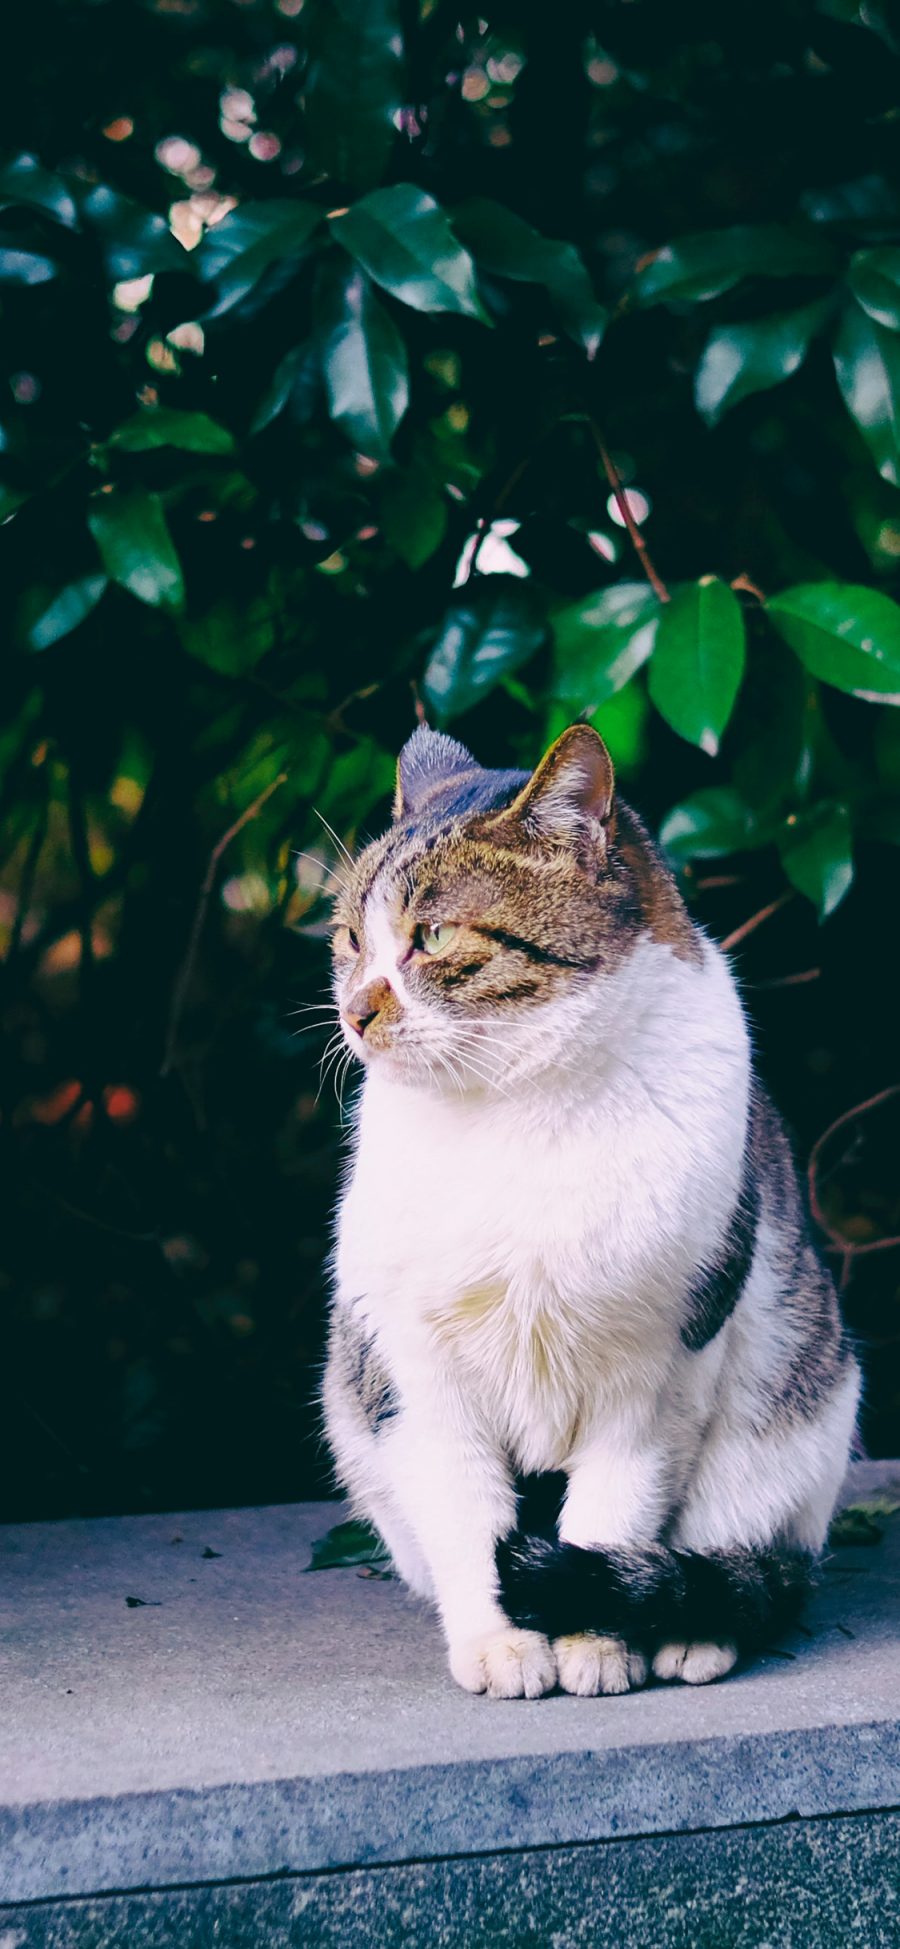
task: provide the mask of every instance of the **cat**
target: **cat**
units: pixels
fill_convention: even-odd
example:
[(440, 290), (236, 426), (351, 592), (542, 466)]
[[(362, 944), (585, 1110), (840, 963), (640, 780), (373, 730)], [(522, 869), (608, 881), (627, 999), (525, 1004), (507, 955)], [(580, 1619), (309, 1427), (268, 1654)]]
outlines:
[[(350, 1169), (338, 1212), (334, 1301), (323, 1389), (324, 1418), (339, 1477), (356, 1510), (379, 1530), (401, 1579), (437, 1605), (455, 1680), (496, 1698), (623, 1693), (656, 1676), (699, 1684), (721, 1677), (797, 1614), (814, 1574), (853, 1441), (860, 1379), (829, 1274), (816, 1251), (784, 1128), (754, 1075), (745, 1013), (726, 957), (692, 920), (668, 869), (635, 813), (617, 796), (607, 747), (588, 724), (575, 724), (556, 741), (533, 773), (485, 769), (452, 737), (419, 727), (399, 756), (394, 824), (344, 872), (335, 907), (334, 990), (346, 1041), (365, 1066)], [(522, 1480), (541, 1476), (562, 1489), (548, 1518), (532, 1529)]]

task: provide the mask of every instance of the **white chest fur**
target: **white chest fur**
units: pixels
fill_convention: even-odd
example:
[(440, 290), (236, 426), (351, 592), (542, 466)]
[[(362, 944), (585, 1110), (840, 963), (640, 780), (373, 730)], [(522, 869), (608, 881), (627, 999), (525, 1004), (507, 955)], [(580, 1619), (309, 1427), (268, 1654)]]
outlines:
[[(546, 1077), (541, 1087), (504, 1096), (445, 1097), (389, 1081), (374, 1069), (366, 1081), (354, 1168), (340, 1214), (337, 1268), (340, 1293), (362, 1303), (395, 1369), (415, 1388), (436, 1374), (467, 1391), (524, 1468), (559, 1467), (604, 1399), (656, 1388), (678, 1329), (673, 1301), (717, 1234), (736, 1192), (743, 1138), (747, 1056), (739, 1006), (718, 957), (705, 970), (666, 971), (665, 994), (675, 991), (682, 1014), (690, 997), (691, 1035), (650, 1013), (651, 1029), (622, 1038), (623, 1059), (578, 1069), (576, 1087)], [(717, 1035), (721, 1057), (711, 1060), (709, 1041)]]

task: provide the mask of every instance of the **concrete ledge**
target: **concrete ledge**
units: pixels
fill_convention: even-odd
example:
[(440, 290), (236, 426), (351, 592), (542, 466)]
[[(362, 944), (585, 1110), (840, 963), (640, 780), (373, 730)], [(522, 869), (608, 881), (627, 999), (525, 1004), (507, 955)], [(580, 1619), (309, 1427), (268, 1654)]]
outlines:
[[(805, 1824), (900, 1805), (900, 1517), (887, 1518), (883, 1543), (836, 1552), (804, 1626), (739, 1676), (707, 1690), (656, 1687), (622, 1699), (494, 1703), (467, 1697), (452, 1686), (434, 1620), (395, 1584), (359, 1577), (353, 1569), (304, 1575), (312, 1540), (339, 1518), (339, 1505), (317, 1505), (18, 1527), (0, 1533), (0, 1903), (18, 1904), (265, 1877), (422, 1862), (667, 1835), (684, 1836), (800, 1817)], [(900, 1464), (861, 1464), (852, 1474), (847, 1496), (866, 1497), (900, 1479)], [(38, 1942), (37, 1911), (0, 1910), (0, 1929), (29, 1912), (35, 1918), (14, 1942)], [(137, 1941), (135, 1934), (90, 1935), (88, 1904), (74, 1902), (87, 1931), (71, 1941)], [(333, 1888), (322, 1910), (322, 1937), (295, 1932), (284, 1941), (329, 1940), (325, 1916), (341, 1908)], [(280, 1941), (273, 1909), (270, 1934), (257, 1915), (257, 1940)]]

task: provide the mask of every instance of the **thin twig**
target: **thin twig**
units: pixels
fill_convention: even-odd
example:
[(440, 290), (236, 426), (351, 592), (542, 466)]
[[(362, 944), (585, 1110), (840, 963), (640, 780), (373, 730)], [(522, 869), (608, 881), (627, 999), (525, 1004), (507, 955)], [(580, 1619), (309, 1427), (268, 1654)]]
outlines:
[(667, 604), (671, 599), (670, 591), (658, 573), (650, 556), (645, 539), (631, 511), (626, 491), (616, 467), (594, 420), (590, 417), (588, 422), (598, 453), (625, 527), (646, 576), (658, 599)]
[(5, 961), (8, 967), (15, 959), (21, 942), (23, 929), (29, 913), (39, 859), (47, 834), (49, 811), (48, 797), (45, 790), (43, 803), (32, 833), (23, 867), (15, 916)]
[(849, 1109), (832, 1122), (816, 1141), (810, 1153), (807, 1169), (808, 1192), (810, 1208), (817, 1223), (835, 1247), (846, 1255), (844, 1269), (846, 1275), (850, 1258), (900, 1246), (900, 1238), (891, 1237), (865, 1242), (854, 1242), (830, 1223), (823, 1210), (819, 1196), (819, 1167), (825, 1148), (841, 1129), (900, 1094), (900, 1083), (888, 1087)]
[(282, 772), (269, 784), (232, 824), (216, 843), (211, 852), (198, 899), (185, 956), (174, 987), (163, 1060), (160, 1075), (164, 1078), (173, 1067), (179, 1027), (190, 986), (202, 931), (219, 863), (227, 848), (244, 827), (257, 816), (272, 795), (287, 780), (287, 773)]
[(757, 928), (796, 897), (795, 890), (789, 889), (751, 916), (723, 939), (719, 946), (726, 952), (735, 947)]
[(759, 992), (777, 990), (806, 984), (820, 978), (822, 973), (821, 967), (813, 968), (761, 981), (753, 984), (754, 991)]
[(699, 893), (735, 886), (743, 883), (746, 877), (743, 873), (725, 873), (707, 876), (702, 879), (694, 881), (694, 892)]
[(94, 973), (93, 930), (93, 908), (92, 895), (96, 884), (90, 858), (86, 808), (80, 787), (70, 766), (68, 779), (69, 795), (69, 825), (72, 854), (79, 880), (79, 929), (81, 940), (80, 976), (82, 1005), (90, 992)]
[(742, 591), (750, 594), (763, 606), (766, 601), (765, 594), (750, 577), (742, 573), (732, 580), (730, 586), (733, 591), (738, 592)]

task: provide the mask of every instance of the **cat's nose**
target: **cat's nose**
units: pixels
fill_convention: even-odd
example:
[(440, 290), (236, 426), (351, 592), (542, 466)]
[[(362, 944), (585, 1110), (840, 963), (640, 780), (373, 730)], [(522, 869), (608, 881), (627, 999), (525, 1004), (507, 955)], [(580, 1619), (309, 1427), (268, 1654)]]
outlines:
[(371, 1024), (377, 1020), (393, 992), (388, 982), (380, 977), (349, 996), (343, 1008), (344, 1020), (363, 1038)]

